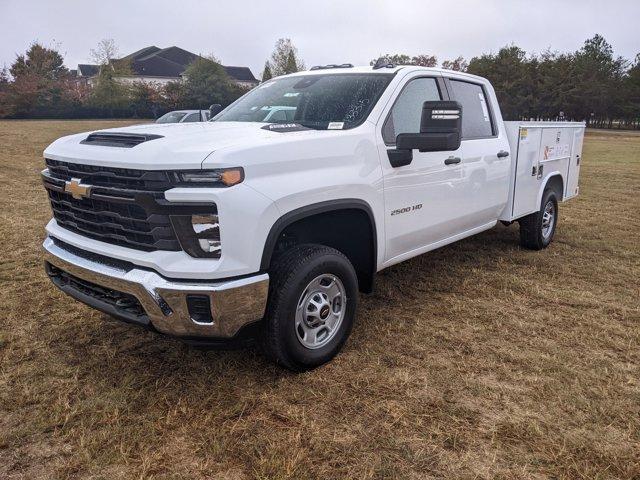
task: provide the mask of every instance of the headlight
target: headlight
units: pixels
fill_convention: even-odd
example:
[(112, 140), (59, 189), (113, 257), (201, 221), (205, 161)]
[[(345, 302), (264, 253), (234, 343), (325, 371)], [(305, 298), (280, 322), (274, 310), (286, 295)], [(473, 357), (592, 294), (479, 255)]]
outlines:
[(174, 172), (178, 183), (183, 183), (192, 186), (229, 187), (241, 183), (244, 179), (244, 171), (240, 166), (231, 168), (204, 170), (182, 171)]

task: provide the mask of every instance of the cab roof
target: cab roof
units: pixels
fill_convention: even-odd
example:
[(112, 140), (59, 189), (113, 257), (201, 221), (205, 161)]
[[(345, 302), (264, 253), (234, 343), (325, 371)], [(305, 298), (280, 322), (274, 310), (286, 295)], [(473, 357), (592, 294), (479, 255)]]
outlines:
[(338, 66), (331, 68), (320, 68), (312, 70), (307, 70), (294, 73), (285, 76), (319, 75), (357, 73), (378, 74), (395, 74), (402, 70), (407, 72), (420, 71), (444, 75), (463, 76), (472, 79), (487, 81), (482, 77), (464, 72), (432, 67), (427, 67), (412, 65), (393, 65), (395, 66), (383, 67), (375, 69), (373, 66)]
[(376, 74), (394, 73), (406, 67), (407, 66), (397, 66), (375, 69), (371, 66), (352, 66), (348, 67), (339, 66), (331, 68), (321, 68), (310, 70), (300, 71), (295, 73), (289, 74), (289, 76), (312, 75), (334, 74), (345, 73), (378, 73)]

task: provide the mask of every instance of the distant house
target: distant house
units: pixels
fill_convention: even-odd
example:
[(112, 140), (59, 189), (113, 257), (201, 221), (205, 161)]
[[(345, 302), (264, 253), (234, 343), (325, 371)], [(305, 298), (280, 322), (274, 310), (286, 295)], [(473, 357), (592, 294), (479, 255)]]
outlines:
[[(179, 81), (188, 65), (200, 56), (175, 46), (161, 49), (155, 46), (150, 46), (137, 51), (116, 61), (129, 63), (132, 74), (118, 77), (120, 81), (132, 83), (137, 82), (146, 82), (161, 85), (174, 81)], [(259, 84), (259, 82), (248, 67), (230, 66), (223, 66), (230, 79), (240, 86), (251, 88)], [(99, 65), (79, 64), (77, 69), (76, 78), (80, 81), (85, 82), (89, 85), (93, 85), (99, 72)]]

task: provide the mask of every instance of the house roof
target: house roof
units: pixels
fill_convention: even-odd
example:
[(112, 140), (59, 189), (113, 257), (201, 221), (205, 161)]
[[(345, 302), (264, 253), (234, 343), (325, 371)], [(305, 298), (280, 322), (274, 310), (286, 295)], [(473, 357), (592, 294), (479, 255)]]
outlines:
[(146, 54), (143, 54), (131, 59), (131, 67), (134, 73), (138, 75), (144, 75), (174, 77), (178, 77), (182, 74), (189, 64), (193, 62), (199, 56), (178, 47), (173, 46), (159, 50), (157, 47), (151, 47), (142, 50), (148, 50)]
[(151, 47), (146, 47), (130, 54), (120, 59), (121, 60), (132, 60), (146, 56), (158, 51), (162, 50), (156, 46), (149, 46)]
[[(128, 62), (134, 75), (144, 76), (165, 77), (180, 77), (190, 63), (197, 59), (199, 56), (191, 52), (185, 50), (179, 47), (173, 46), (162, 49), (156, 46), (150, 46), (141, 49), (117, 60), (120, 62), (124, 61)], [(258, 81), (253, 75), (248, 67), (224, 66), (223, 67), (230, 78), (237, 81), (258, 83)], [(95, 65), (78, 65), (78, 69), (81, 76), (92, 76), (98, 73), (99, 67)]]
[(98, 65), (80, 64), (78, 66), (78, 72), (79, 76), (84, 76), (88, 77), (93, 76), (98, 74), (99, 70), (99, 69)]
[(227, 74), (232, 78), (236, 80), (241, 81), (258, 82), (251, 71), (248, 67), (228, 66), (223, 66)]
[(181, 48), (174, 46), (157, 50), (143, 57), (139, 57), (137, 60), (141, 62), (156, 57), (182, 65), (186, 66), (195, 60), (199, 56)]

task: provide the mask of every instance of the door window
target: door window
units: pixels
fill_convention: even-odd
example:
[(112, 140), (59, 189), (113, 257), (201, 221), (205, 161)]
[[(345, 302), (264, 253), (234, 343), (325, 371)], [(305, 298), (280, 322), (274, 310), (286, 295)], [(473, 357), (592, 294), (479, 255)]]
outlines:
[(269, 121), (274, 122), (286, 122), (287, 118), (285, 110), (275, 110), (271, 116), (270, 115)]
[(449, 81), (453, 91), (453, 98), (462, 105), (462, 139), (484, 138), (493, 136), (493, 130), (491, 117), (488, 104), (485, 93), (481, 85), (452, 79)]
[(185, 122), (199, 122), (200, 120), (200, 114), (198, 113), (191, 113), (182, 121)]
[(426, 101), (432, 101), (441, 100), (440, 94), (435, 78), (416, 78), (408, 83), (401, 92), (383, 126), (382, 133), (385, 144), (395, 144), (397, 135), (401, 133), (419, 133), (421, 120), (423, 103)]

